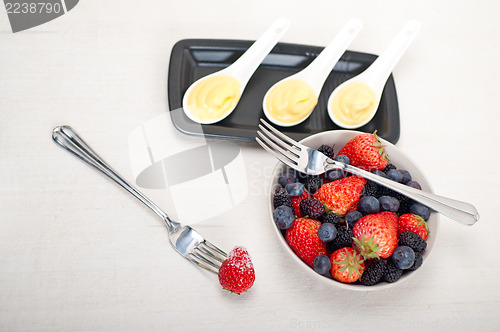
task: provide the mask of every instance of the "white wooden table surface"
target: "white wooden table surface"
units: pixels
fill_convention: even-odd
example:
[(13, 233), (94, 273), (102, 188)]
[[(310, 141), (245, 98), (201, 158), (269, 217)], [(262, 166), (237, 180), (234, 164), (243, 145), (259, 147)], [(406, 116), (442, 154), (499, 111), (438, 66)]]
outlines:
[[(500, 325), (500, 303), (498, 237), (500, 222), (498, 215), (500, 150), (498, 146), (500, 53), (498, 42), (500, 4), (496, 1), (423, 1), (410, 3), (398, 1), (251, 1), (237, 4), (233, 1), (107, 1), (85, 0), (59, 19), (23, 32), (12, 34), (5, 9), (0, 9), (0, 319), (1, 331), (133, 331), (254, 330), (293, 331), (379, 330), (390, 331), (495, 331)], [(471, 202), (478, 207), (482, 219), (472, 227), (462, 226), (442, 216), (434, 250), (416, 277), (379, 292), (352, 292), (316, 283), (289, 258), (274, 235), (267, 211), (267, 184), (275, 160), (254, 143), (236, 143), (243, 161), (242, 179), (247, 183), (248, 193), (227, 211), (195, 224), (198, 230), (227, 251), (235, 245), (247, 246), (256, 266), (257, 282), (248, 293), (238, 296), (221, 290), (216, 277), (187, 263), (171, 249), (164, 226), (156, 216), (112, 183), (57, 147), (51, 140), (51, 128), (61, 124), (71, 124), (115, 169), (134, 182), (139, 165), (135, 133), (160, 118), (168, 127), (167, 78), (170, 53), (174, 44), (184, 38), (255, 39), (275, 18), (288, 17), (293, 24), (281, 41), (324, 47), (347, 20), (356, 16), (364, 22), (364, 28), (348, 49), (379, 54), (408, 19), (415, 18), (422, 22), (422, 29), (394, 71), (401, 116), (401, 136), (397, 144), (423, 169), (437, 193)], [(170, 190), (144, 189), (145, 193), (169, 212), (176, 209)], [(170, 126), (170, 134), (183, 141), (183, 135)]]

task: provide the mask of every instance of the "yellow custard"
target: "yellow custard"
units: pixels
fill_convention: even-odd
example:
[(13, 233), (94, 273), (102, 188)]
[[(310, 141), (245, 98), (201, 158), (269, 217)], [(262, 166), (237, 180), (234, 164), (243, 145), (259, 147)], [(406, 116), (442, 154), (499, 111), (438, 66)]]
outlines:
[(340, 122), (346, 125), (352, 126), (360, 124), (368, 120), (376, 110), (378, 99), (371, 87), (363, 83), (353, 82), (343, 87), (333, 98), (331, 106), (331, 110), (335, 118)]
[(265, 104), (269, 114), (273, 118), (283, 123), (295, 123), (306, 117), (312, 112), (318, 101), (318, 99), (315, 92), (309, 84), (302, 80), (294, 79), (287, 80), (273, 87), (267, 97)]
[(219, 120), (234, 108), (238, 102), (241, 96), (241, 86), (239, 81), (232, 76), (216, 75), (203, 80), (193, 87), (187, 99), (187, 103), (189, 110), (193, 117), (198, 119), (203, 122), (209, 122)]

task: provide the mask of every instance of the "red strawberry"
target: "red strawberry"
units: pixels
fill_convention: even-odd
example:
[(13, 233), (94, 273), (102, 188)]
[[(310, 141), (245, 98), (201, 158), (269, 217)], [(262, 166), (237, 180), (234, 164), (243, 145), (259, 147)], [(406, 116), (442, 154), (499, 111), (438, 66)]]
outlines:
[(311, 267), (313, 266), (313, 262), (316, 256), (320, 254), (326, 255), (326, 244), (319, 239), (318, 232), (321, 222), (314, 219), (304, 218), (299, 218), (294, 220), (292, 226), (286, 230), (285, 237), (286, 241), (299, 258), (300, 258)]
[(306, 191), (304, 191), (304, 193), (300, 196), (291, 196), (292, 204), (293, 207), (295, 212), (295, 217), (297, 217), (298, 218), (303, 216), (303, 214), (300, 208), (300, 203), (303, 199), (310, 198), (310, 194)]
[(365, 268), (365, 265), (362, 257), (356, 249), (349, 247), (344, 247), (333, 252), (330, 257), (331, 265), (331, 274), (334, 279), (341, 282), (346, 283), (352, 283), (358, 280), (362, 274)]
[(351, 176), (331, 182), (325, 184), (314, 194), (314, 198), (324, 202), (327, 208), (335, 213), (343, 216), (355, 206), (359, 200), (365, 184), (368, 183), (366, 179), (355, 176)]
[(397, 217), (394, 213), (387, 211), (386, 211), (375, 214), (367, 215), (361, 218), (353, 227), (354, 245), (365, 258), (375, 258), (379, 257), (384, 258), (391, 256), (398, 244), (397, 231)]
[(410, 231), (419, 235), (425, 240), (427, 239), (429, 231), (428, 226), (424, 219), (418, 215), (409, 213), (401, 215), (398, 219), (398, 236), (405, 231)]
[(221, 265), (218, 272), (219, 281), (223, 288), (232, 292), (240, 294), (248, 290), (253, 284), (255, 280), (255, 273), (252, 262), (247, 250), (243, 247), (237, 245), (229, 254), (226, 260)]
[(350, 160), (351, 165), (370, 171), (384, 169), (387, 165), (388, 159), (384, 147), (383, 147), (379, 138), (374, 132), (374, 134), (366, 133), (358, 135), (352, 139), (339, 151), (337, 155), (346, 155)]

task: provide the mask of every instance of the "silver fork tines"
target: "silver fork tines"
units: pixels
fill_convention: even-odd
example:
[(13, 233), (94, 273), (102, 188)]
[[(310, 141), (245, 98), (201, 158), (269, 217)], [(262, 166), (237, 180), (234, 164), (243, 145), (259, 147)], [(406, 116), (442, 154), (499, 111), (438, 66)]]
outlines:
[(377, 183), (404, 195), (412, 199), (465, 225), (473, 225), (479, 218), (479, 214), (476, 208), (471, 204), (425, 192), (374, 174), (365, 170), (330, 159), (322, 153), (295, 141), (277, 130), (260, 118), (259, 130), (257, 134), (256, 140), (264, 149), (272, 154), (289, 167), (309, 175), (320, 175), (331, 169), (339, 168)]
[[(285, 135), (274, 128), (261, 118), (259, 126), (258, 136), (256, 140), (264, 149), (272, 154), (285, 164), (290, 167), (307, 174), (314, 175), (325, 173), (325, 168), (326, 156), (321, 153), (298, 142)], [(343, 167), (342, 163), (335, 166), (338, 167)]]
[[(283, 134), (279, 132), (274, 128), (268, 125), (265, 121), (261, 119), (261, 124), (258, 125), (259, 129), (261, 129), (257, 133), (259, 137), (256, 137), (256, 141), (265, 149), (269, 152), (274, 155), (283, 162), (289, 166), (294, 168), (297, 166), (300, 159), (300, 153), (302, 149), (296, 145), (294, 141), (290, 142), (289, 138)], [(283, 159), (284, 156), (287, 159)], [(267, 125), (268, 127), (264, 127)]]
[(205, 240), (197, 245), (192, 252), (188, 254), (187, 258), (192, 262), (203, 268), (215, 273), (217, 273), (223, 261), (226, 259), (227, 255), (221, 250), (214, 245), (209, 242)]

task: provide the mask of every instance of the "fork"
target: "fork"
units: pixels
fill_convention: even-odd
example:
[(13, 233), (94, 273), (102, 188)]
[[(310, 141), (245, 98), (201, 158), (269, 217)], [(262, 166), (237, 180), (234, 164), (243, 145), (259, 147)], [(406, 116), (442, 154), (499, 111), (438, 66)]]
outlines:
[(331, 169), (340, 169), (375, 182), (406, 196), (464, 225), (472, 225), (479, 220), (479, 214), (476, 208), (472, 205), (468, 203), (440, 196), (404, 185), (359, 168), (336, 161), (328, 157), (320, 152), (295, 141), (271, 126), (264, 120), (260, 118), (259, 130), (257, 133), (256, 141), (266, 150), (272, 154), (285, 164), (292, 168), (309, 175), (319, 175)]
[(130, 184), (93, 151), (79, 135), (69, 126), (58, 126), (53, 129), (52, 137), (54, 141), (83, 161), (92, 166), (115, 182), (143, 203), (161, 218), (168, 228), (169, 241), (177, 252), (191, 262), (202, 268), (217, 274), (220, 266), (227, 257), (226, 253), (202, 237), (199, 233), (189, 226), (184, 226), (173, 220), (155, 204), (138, 190)]

